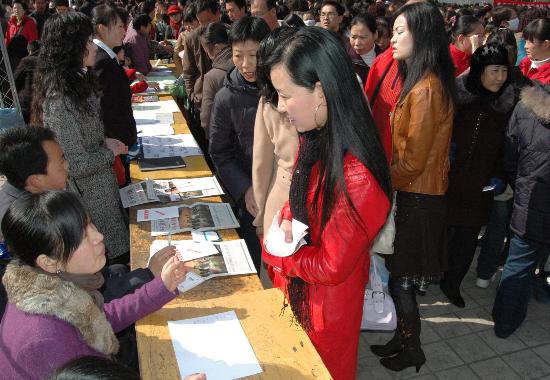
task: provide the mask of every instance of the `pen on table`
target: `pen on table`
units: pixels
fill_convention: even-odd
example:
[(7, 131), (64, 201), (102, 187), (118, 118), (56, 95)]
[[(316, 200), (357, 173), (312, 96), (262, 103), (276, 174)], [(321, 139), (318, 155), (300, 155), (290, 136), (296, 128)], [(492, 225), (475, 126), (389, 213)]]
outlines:
[(168, 246), (171, 246), (172, 231), (171, 226), (168, 233)]

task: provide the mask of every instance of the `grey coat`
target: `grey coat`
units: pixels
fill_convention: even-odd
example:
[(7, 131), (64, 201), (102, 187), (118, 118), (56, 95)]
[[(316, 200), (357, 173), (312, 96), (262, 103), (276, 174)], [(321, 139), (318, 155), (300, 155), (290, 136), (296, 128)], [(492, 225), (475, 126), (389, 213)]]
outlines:
[(62, 148), (69, 167), (69, 190), (81, 195), (93, 222), (103, 235), (108, 257), (112, 259), (129, 251), (129, 232), (126, 220), (121, 205), (117, 182), (113, 169), (114, 154), (104, 145), (104, 128), (101, 118), (101, 111), (99, 99), (93, 94), (88, 101), (93, 112), (85, 113), (77, 111), (74, 104), (68, 98), (48, 97), (44, 103), (44, 126), (54, 131), (57, 135), (57, 139)]

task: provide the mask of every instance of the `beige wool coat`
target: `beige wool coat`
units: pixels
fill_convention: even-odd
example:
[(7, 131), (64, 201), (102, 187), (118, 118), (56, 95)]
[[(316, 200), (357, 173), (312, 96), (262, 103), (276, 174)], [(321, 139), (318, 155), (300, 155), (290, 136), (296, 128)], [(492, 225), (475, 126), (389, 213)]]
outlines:
[(274, 216), (288, 199), (292, 174), (299, 144), (297, 131), (290, 123), (287, 118), (282, 115), (269, 103), (262, 97), (259, 102), (254, 129), (252, 176), (253, 190), (259, 211), (253, 223), (257, 228), (259, 234), (265, 235), (269, 229)]

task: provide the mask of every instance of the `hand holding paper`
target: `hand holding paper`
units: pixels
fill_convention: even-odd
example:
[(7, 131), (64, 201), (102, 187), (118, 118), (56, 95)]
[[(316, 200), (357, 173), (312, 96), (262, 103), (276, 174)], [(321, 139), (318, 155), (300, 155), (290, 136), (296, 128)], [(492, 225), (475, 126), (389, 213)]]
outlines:
[(272, 255), (280, 257), (286, 257), (295, 253), (302, 245), (307, 244), (303, 238), (307, 233), (308, 226), (302, 223), (297, 220), (293, 219), (291, 223), (292, 235), (292, 239), (289, 243), (285, 238), (285, 233), (281, 227), (283, 224), (279, 225), (279, 214), (276, 214), (273, 219), (272, 224), (267, 234), (267, 238), (265, 242), (266, 250)]

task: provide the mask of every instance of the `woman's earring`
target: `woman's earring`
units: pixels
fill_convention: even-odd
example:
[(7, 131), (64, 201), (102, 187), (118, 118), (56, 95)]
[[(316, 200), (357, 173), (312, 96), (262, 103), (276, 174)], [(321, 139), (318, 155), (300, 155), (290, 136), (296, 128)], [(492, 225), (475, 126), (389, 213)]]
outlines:
[(314, 114), (314, 121), (316, 125), (316, 129), (319, 130), (325, 126), (324, 124), (320, 125), (317, 121), (317, 113), (319, 109), (323, 104), (319, 104), (315, 109)]

